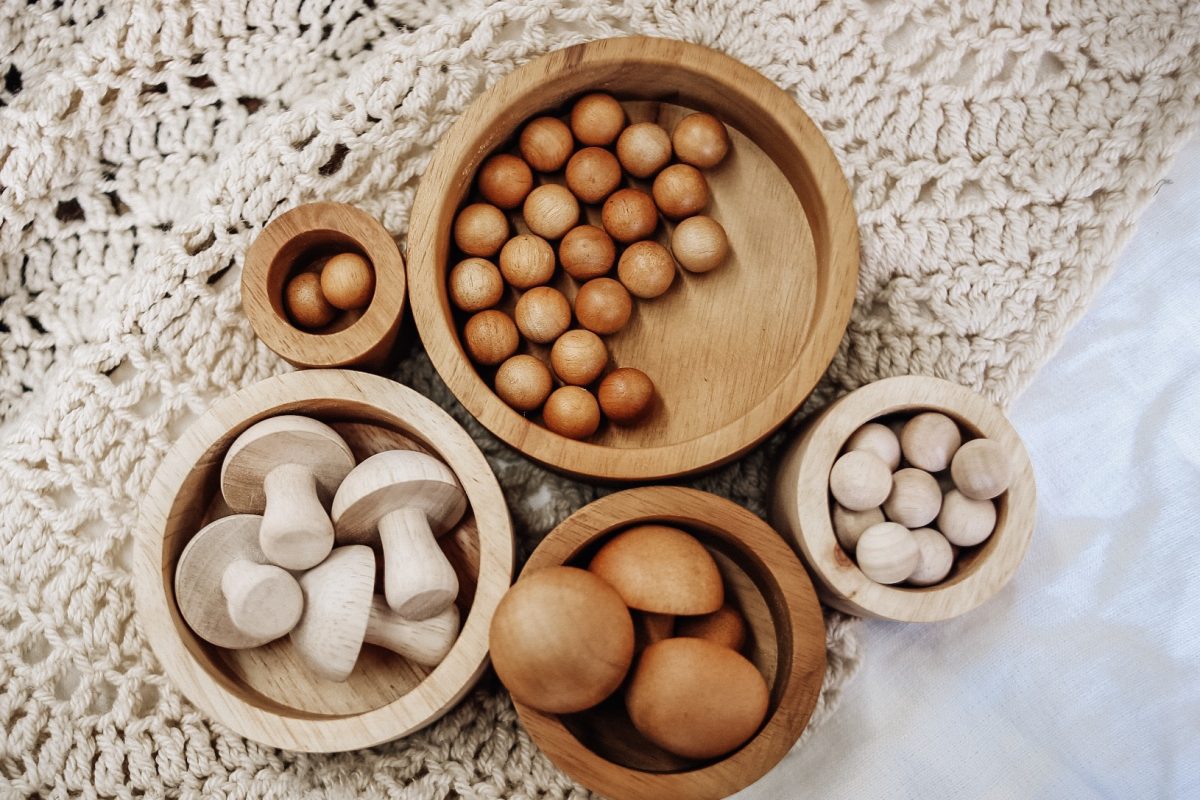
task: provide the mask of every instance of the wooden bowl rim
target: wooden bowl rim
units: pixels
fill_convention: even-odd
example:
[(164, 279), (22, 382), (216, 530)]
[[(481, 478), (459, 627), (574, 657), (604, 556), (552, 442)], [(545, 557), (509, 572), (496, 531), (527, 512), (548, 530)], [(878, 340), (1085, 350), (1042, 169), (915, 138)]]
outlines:
[[(501, 79), (472, 103), (439, 144), (419, 186), (412, 210), (409, 243), (410, 292), (416, 326), (433, 364), (458, 400), (492, 433), (527, 456), (550, 467), (578, 477), (627, 482), (678, 477), (706, 470), (739, 457), (771, 434), (798, 409), (835, 354), (848, 321), (857, 286), (859, 254), (857, 222), (848, 185), (835, 155), (818, 128), (792, 98), (759, 72), (733, 58), (698, 44), (651, 37), (618, 37), (581, 44), (544, 54)], [(807, 167), (821, 202), (809, 214), (813, 228), (837, 229), (844, 235), (831, 241), (826, 259), (819, 258), (825, 279), (842, 287), (831, 293), (832, 303), (817, 306), (813, 329), (800, 356), (753, 408), (739, 418), (689, 440), (654, 447), (620, 448), (567, 439), (522, 416), (498, 398), (470, 361), (457, 334), (445, 285), (447, 265), (436, 263), (439, 221), (453, 212), (459, 202), (435, 176), (459, 176), (469, 165), (472, 173), (486, 155), (472, 138), (477, 129), (495, 130), (496, 121), (515, 98), (545, 90), (532, 80), (534, 75), (566, 76), (586, 64), (597, 78), (559, 98), (547, 96), (548, 108), (587, 88), (603, 89), (604, 75), (632, 61), (660, 74), (673, 71), (720, 77), (732, 99), (723, 100), (749, 108), (770, 119), (789, 140), (789, 148), (820, 168)], [(638, 99), (662, 99), (667, 96), (698, 109), (707, 110), (704, 101), (652, 89), (649, 83)], [(854, 224), (831, 226), (827, 220), (846, 214)]]
[[(896, 376), (864, 385), (830, 405), (804, 434), (809, 443), (800, 466), (795, 510), (799, 523), (798, 543), (807, 567), (816, 577), (825, 601), (848, 613), (908, 622), (940, 621), (964, 614), (988, 600), (1009, 581), (1020, 564), (1031, 540), (1036, 514), (1036, 488), (1032, 464), (1020, 436), (1002, 412), (983, 397), (958, 384), (927, 376)], [(1014, 477), (999, 507), (996, 529), (968, 569), (945, 582), (928, 587), (904, 587), (879, 584), (866, 577), (837, 544), (828, 505), (828, 479), (833, 463), (847, 439), (858, 427), (881, 416), (900, 412), (941, 411), (974, 434), (996, 439), (1013, 457)], [(799, 502), (807, 487), (827, 500), (820, 509)], [(824, 442), (839, 442), (836, 448)]]
[[(654, 486), (624, 490), (601, 498), (576, 511), (552, 530), (534, 551), (519, 576), (542, 568), (560, 565), (600, 538), (633, 525), (652, 522), (702, 527), (754, 560), (786, 602), (787, 633), (778, 638), (783, 668), (776, 676), (776, 686), (782, 685), (774, 709), (751, 740), (729, 755), (697, 769), (670, 773), (645, 772), (612, 762), (586, 747), (556, 716), (513, 701), (522, 723), (536, 745), (563, 771), (592, 790), (609, 797), (636, 798), (684, 797), (695, 798), (721, 798), (748, 786), (774, 767), (790, 750), (804, 730), (816, 706), (827, 667), (823, 615), (813, 585), (793, 551), (768, 523), (738, 504), (717, 495), (686, 487)], [(821, 632), (819, 669), (806, 680), (800, 668), (801, 630), (815, 623)]]
[[(495, 608), (511, 583), (515, 559), (515, 541), (504, 494), (482, 453), (466, 431), (435, 403), (408, 387), (381, 377), (347, 370), (308, 370), (271, 377), (216, 402), (180, 436), (162, 461), (151, 482), (136, 526), (133, 571), (136, 612), (142, 631), (172, 682), (203, 712), (243, 736), (266, 745), (303, 752), (335, 752), (369, 747), (410, 734), (442, 716), (472, 688), (489, 664), (487, 635)], [(316, 400), (339, 401), (377, 410), (388, 424), (402, 426), (435, 447), (460, 479), (477, 519), (480, 551), (479, 573), (474, 600), (458, 639), (448, 656), (413, 690), (387, 704), (363, 713), (337, 716), (288, 709), (266, 698), (257, 706), (232, 689), (230, 677), (214, 674), (190, 649), (177, 626), (185, 624), (169, 599), (173, 570), (165, 561), (165, 532), (183, 484), (211, 447), (232, 430), (228, 418), (242, 419), (241, 428), (290, 406)]]

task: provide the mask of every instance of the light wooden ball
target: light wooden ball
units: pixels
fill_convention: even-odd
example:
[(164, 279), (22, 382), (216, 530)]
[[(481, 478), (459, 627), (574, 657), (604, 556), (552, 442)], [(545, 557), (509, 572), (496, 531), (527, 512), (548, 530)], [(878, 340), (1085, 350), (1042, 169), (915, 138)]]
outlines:
[(970, 547), (981, 543), (990, 537), (995, 527), (997, 515), (995, 504), (992, 500), (978, 500), (970, 498), (956, 489), (949, 492), (944, 496), (941, 509), (937, 517), (937, 527), (950, 543), (960, 547)]
[(464, 334), (466, 348), (472, 360), (481, 365), (492, 366), (500, 363), (515, 353), (519, 343), (518, 331), (512, 319), (504, 312), (494, 309), (488, 309), (474, 315), (465, 323)]
[(582, 202), (592, 204), (598, 203), (614, 191), (620, 183), (622, 175), (620, 164), (612, 153), (599, 147), (588, 147), (576, 152), (567, 163), (565, 177), (568, 189)]
[(705, 615), (676, 617), (675, 636), (704, 639), (735, 651), (740, 651), (746, 641), (747, 627), (745, 619), (736, 609), (729, 605), (725, 605), (716, 611)]
[(836, 501), (845, 508), (854, 511), (861, 511), (881, 506), (892, 490), (892, 473), (885, 463), (873, 454), (863, 451), (851, 451), (840, 456), (834, 464), (830, 473), (830, 491)]
[(628, 126), (620, 135), (616, 144), (617, 157), (625, 171), (634, 177), (642, 179), (647, 178), (663, 168), (671, 159), (672, 147), (670, 136), (660, 125), (652, 122), (641, 122)]
[(540, 344), (547, 344), (556, 340), (569, 328), (571, 321), (571, 304), (559, 290), (547, 286), (537, 286), (524, 293), (517, 302), (515, 310), (515, 321), (519, 330), (528, 340)]
[(884, 512), (889, 519), (911, 529), (925, 526), (937, 517), (942, 501), (942, 494), (937, 480), (930, 473), (914, 468), (905, 468), (894, 473), (892, 477), (892, 488), (882, 507)]
[(882, 584), (894, 584), (906, 580), (916, 568), (919, 556), (919, 549), (917, 541), (905, 526), (892, 522), (884, 522), (872, 526), (862, 533), (855, 550), (855, 559), (859, 568), (868, 578)]
[(528, 412), (535, 411), (543, 405), (553, 388), (553, 381), (549, 368), (540, 360), (534, 356), (522, 354), (510, 357), (499, 366), (495, 378), (495, 389), (498, 396), (511, 407), (520, 412)]
[(601, 419), (599, 406), (594, 396), (581, 386), (562, 386), (553, 392), (546, 400), (542, 411), (543, 421), (548, 429), (567, 438), (574, 439), (582, 439), (591, 436), (598, 429)]
[(629, 245), (622, 254), (618, 264), (618, 278), (631, 294), (642, 299), (652, 299), (660, 296), (668, 290), (674, 281), (676, 273), (675, 262), (670, 252), (655, 240), (644, 240)]
[(602, 93), (592, 93), (582, 97), (573, 105), (570, 117), (571, 129), (577, 139), (586, 146), (606, 146), (614, 142), (625, 126), (625, 113), (621, 105), (610, 95)]
[(555, 254), (550, 244), (540, 236), (531, 234), (521, 234), (507, 241), (501, 250), (498, 261), (501, 274), (508, 283), (518, 289), (527, 289), (547, 283), (553, 277), (555, 269)]
[(912, 535), (917, 542), (919, 554), (917, 564), (913, 572), (906, 578), (909, 584), (922, 587), (934, 585), (944, 580), (953, 567), (954, 555), (953, 547), (945, 537), (936, 530), (929, 528), (920, 528), (912, 531)]
[(709, 188), (703, 175), (694, 167), (687, 164), (674, 164), (659, 172), (652, 185), (652, 194), (656, 205), (664, 215), (673, 220), (678, 220), (698, 214), (708, 205), (710, 198)]
[(911, 465), (930, 472), (940, 472), (949, 466), (952, 458), (962, 442), (961, 433), (956, 423), (949, 417), (938, 412), (924, 412), (913, 417), (902, 427), (899, 439), (904, 457)]
[(564, 270), (572, 277), (580, 281), (584, 281), (603, 276), (610, 271), (616, 257), (616, 249), (611, 237), (603, 229), (589, 225), (581, 225), (572, 229), (564, 236), (559, 245), (558, 256)]
[(562, 237), (578, 223), (580, 212), (578, 201), (568, 188), (557, 184), (544, 184), (531, 191), (525, 201), (523, 208), (523, 217), (528, 228), (534, 233), (547, 239), (558, 239)]
[(846, 442), (845, 451), (862, 450), (873, 453), (886, 463), (891, 470), (895, 471), (899, 466), (901, 458), (901, 449), (898, 437), (891, 429), (881, 423), (871, 422), (862, 426), (854, 432)]
[(687, 218), (677, 225), (671, 236), (671, 247), (673, 255), (680, 265), (694, 273), (702, 273), (710, 271), (721, 265), (727, 256), (729, 247), (727, 237), (723, 227), (715, 220), (707, 216), (700, 215)]
[(473, 257), (459, 262), (452, 270), (449, 277), (449, 287), (451, 300), (458, 309), (471, 313), (494, 307), (503, 296), (504, 284), (500, 271), (492, 262), (485, 259)]
[(654, 399), (654, 383), (643, 371), (629, 367), (622, 367), (613, 371), (602, 380), (598, 388), (598, 395), (600, 406), (606, 418), (617, 424), (624, 425), (634, 424), (644, 418)]
[(714, 167), (722, 161), (728, 152), (730, 144), (727, 129), (714, 115), (703, 113), (695, 113), (686, 117), (677, 124), (672, 135), (672, 142), (676, 156), (683, 162), (702, 169), (708, 169)]
[(652, 198), (640, 189), (626, 188), (617, 191), (608, 197), (602, 208), (602, 224), (612, 238), (626, 244), (649, 238), (654, 232), (658, 223), (657, 209)]
[(1002, 446), (992, 439), (978, 438), (962, 444), (953, 456), (950, 469), (954, 485), (968, 498), (979, 500), (989, 500), (998, 496), (1007, 490), (1012, 476), (1012, 472), (1008, 455)]
[(369, 305), (374, 292), (375, 282), (374, 272), (368, 260), (356, 253), (340, 253), (330, 258), (323, 267), (320, 274), (320, 285), (322, 293), (327, 301), (336, 308), (343, 310), (352, 310), (364, 308)]
[(498, 154), (485, 161), (478, 172), (477, 183), (481, 194), (490, 203), (502, 209), (514, 209), (522, 203), (533, 187), (533, 176), (529, 165), (519, 157), (508, 154)]
[(518, 145), (521, 156), (531, 168), (540, 172), (554, 172), (562, 169), (574, 150), (574, 141), (570, 130), (565, 123), (555, 117), (539, 117), (526, 124), (519, 138)]
[(286, 309), (293, 322), (302, 327), (312, 329), (324, 327), (334, 320), (338, 310), (328, 302), (321, 290), (320, 278), (315, 272), (301, 273), (290, 279), (285, 289), (284, 297)]
[(593, 383), (600, 375), (607, 364), (608, 356), (607, 349), (600, 337), (590, 331), (577, 329), (568, 331), (557, 339), (551, 349), (551, 364), (555, 374), (566, 384), (581, 386)]
[(579, 288), (575, 300), (575, 315), (582, 327), (600, 335), (611, 335), (622, 329), (629, 320), (632, 310), (632, 299), (629, 293), (621, 283), (610, 278), (596, 278), (585, 283)]
[(831, 512), (831, 520), (836, 539), (843, 550), (849, 553), (853, 553), (863, 532), (869, 528), (886, 520), (881, 508), (874, 507), (859, 511), (853, 511), (844, 507), (838, 503), (834, 503)]
[(458, 248), (467, 255), (481, 257), (490, 257), (495, 255), (509, 237), (509, 223), (503, 212), (495, 206), (487, 203), (475, 203), (467, 206), (460, 211), (454, 225), (454, 240)]

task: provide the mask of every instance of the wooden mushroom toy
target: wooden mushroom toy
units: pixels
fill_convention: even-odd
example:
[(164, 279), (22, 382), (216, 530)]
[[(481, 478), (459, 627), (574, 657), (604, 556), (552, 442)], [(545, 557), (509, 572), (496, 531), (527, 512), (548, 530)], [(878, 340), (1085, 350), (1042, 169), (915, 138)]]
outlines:
[(237, 513), (263, 514), (258, 537), (262, 551), (272, 563), (289, 570), (307, 569), (321, 562), (333, 547), (334, 529), (326, 509), (338, 486), (354, 466), (354, 457), (348, 445), (332, 428), (316, 420), (296, 415), (281, 415), (260, 421), (243, 432), (230, 446), (221, 469), (221, 490), (226, 503)]
[(451, 530), (465, 513), (467, 503), (464, 491), (450, 468), (434, 457), (415, 451), (392, 450), (376, 454), (364, 460), (345, 478), (334, 499), (332, 512), (338, 544), (364, 544), (379, 541), (383, 548), (385, 597), (392, 610), (410, 619), (425, 619), (440, 613), (452, 604), (458, 593), (458, 578), (435, 538)]
[(259, 546), (259, 528), (262, 518), (256, 515), (239, 514), (221, 518), (206, 526), (193, 536), (180, 555), (175, 572), (175, 595), (180, 612), (190, 628), (203, 639), (219, 647), (238, 649), (257, 647), (287, 634), (299, 620), (303, 607), (301, 589), (295, 578), (282, 568), (268, 563)]
[(305, 611), (290, 635), (292, 643), (306, 665), (317, 675), (332, 681), (345, 681), (353, 670), (364, 642), (382, 647), (424, 666), (435, 666), (443, 660), (455, 642), (459, 629), (459, 613), (453, 603), (435, 616), (422, 620), (406, 619), (390, 610), (382, 598), (373, 595), (375, 556), (370, 546), (352, 545), (334, 549), (321, 564), (302, 575), (299, 581), (304, 597)]

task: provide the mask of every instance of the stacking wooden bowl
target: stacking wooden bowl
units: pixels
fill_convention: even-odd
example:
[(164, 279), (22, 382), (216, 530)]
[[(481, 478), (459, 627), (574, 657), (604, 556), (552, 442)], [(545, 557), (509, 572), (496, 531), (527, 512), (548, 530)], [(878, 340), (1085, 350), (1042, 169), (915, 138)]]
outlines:
[(570, 777), (602, 795), (623, 800), (658, 800), (665, 797), (722, 798), (746, 787), (771, 769), (790, 749), (802, 733), (815, 707), (826, 669), (824, 621), (815, 592), (799, 561), (778, 534), (751, 512), (721, 497), (680, 487), (646, 487), (611, 494), (579, 510), (554, 529), (534, 551), (521, 575), (561, 564), (585, 567), (598, 547), (614, 533), (636, 524), (659, 523), (680, 527), (697, 537), (714, 555), (726, 583), (727, 601), (739, 607), (750, 629), (746, 654), (765, 677), (771, 694), (767, 718), (755, 736), (735, 752), (713, 761), (699, 762), (677, 757), (655, 746), (634, 729), (618, 693), (598, 707), (570, 715), (551, 715), (516, 702), (519, 718), (537, 746)]
[[(300, 205), (271, 220), (246, 252), (241, 285), (242, 307), (260, 340), (291, 364), (303, 368), (346, 367), (373, 370), (383, 369), (392, 350), (401, 323), (406, 295), (405, 264), (394, 239), (377, 220), (354, 206), (329, 201)], [(328, 328), (312, 331), (296, 326), (289, 317), (284, 304), (284, 290), (288, 280), (300, 272), (314, 269), (327, 258), (343, 251), (364, 256), (372, 265), (375, 287), (371, 302), (364, 310), (344, 312)]]
[[(857, 224), (844, 174), (819, 130), (790, 97), (755, 70), (705, 47), (676, 41), (636, 37), (597, 41), (553, 52), (506, 76), (472, 104), (442, 140), (422, 178), (412, 212), (409, 244), (410, 288), (416, 325), (434, 365), (461, 402), (493, 433), (531, 458), (574, 475), (616, 481), (653, 480), (696, 472), (738, 457), (772, 432), (799, 407), (829, 363), (845, 330), (856, 287), (858, 268)], [(705, 174), (713, 197), (707, 213), (722, 224), (730, 241), (730, 257), (720, 268), (701, 275), (678, 270), (675, 284), (663, 297), (637, 303), (629, 325), (606, 340), (613, 365), (637, 367), (652, 377), (660, 397), (648, 419), (633, 427), (605, 425), (587, 441), (567, 440), (505, 405), (466, 354), (459, 333), (463, 319), (448, 300), (447, 273), (461, 257), (452, 244), (452, 224), (460, 207), (478, 198), (472, 183), (478, 167), (493, 152), (512, 150), (512, 139), (527, 119), (543, 114), (562, 115), (571, 98), (592, 90), (611, 93), (624, 103), (630, 122), (656, 120), (669, 130), (692, 109), (713, 113), (728, 126), (732, 143), (729, 157)], [(580, 222), (599, 225), (599, 206), (585, 206)], [(573, 299), (576, 283), (562, 275), (554, 285)], [(669, 225), (659, 225), (657, 240), (667, 245)], [(512, 296), (500, 307), (511, 312)], [(541, 177), (562, 183), (560, 174)]]
[[(169, 679), (204, 713), (245, 737), (268, 745), (297, 751), (332, 752), (368, 747), (407, 735), (437, 720), (465, 695), (488, 665), (487, 636), (493, 612), (512, 579), (515, 545), (509, 516), (499, 484), (470, 436), (436, 405), (410, 389), (379, 377), (340, 370), (315, 370), (272, 377), (217, 403), (183, 434), (163, 460), (147, 493), (138, 525), (133, 572), (138, 620)], [(224, 650), (195, 637), (180, 615), (174, 595), (175, 563), (190, 537), (211, 519), (229, 512), (219, 497), (219, 472), (227, 447), (243, 430), (263, 418), (288, 413), (308, 415), (329, 423), (343, 435), (359, 460), (380, 450), (402, 448), (425, 450), (443, 460), (455, 472), (469, 499), (469, 511), (457, 528), (439, 540), (460, 578), (459, 610), (465, 623), (448, 657), (431, 670), (414, 665), (396, 654), (366, 645), (350, 678), (343, 684), (320, 679), (303, 665), (287, 637), (252, 650)]]
[[(874, 382), (846, 395), (824, 410), (787, 451), (778, 470), (773, 496), (772, 519), (776, 527), (795, 543), (824, 603), (850, 614), (910, 622), (943, 620), (969, 612), (993, 596), (1011, 579), (1027, 550), (1036, 517), (1036, 491), (1032, 466), (1020, 437), (999, 409), (982, 397), (956, 384), (930, 377), (902, 376)], [(965, 432), (997, 441), (1010, 456), (1013, 472), (1009, 489), (996, 499), (997, 517), (994, 533), (981, 545), (961, 551), (948, 577), (936, 585), (920, 588), (878, 584), (865, 576), (835, 538), (830, 512), (829, 477), (831, 468), (851, 434), (865, 423), (888, 414), (938, 411), (952, 418)]]

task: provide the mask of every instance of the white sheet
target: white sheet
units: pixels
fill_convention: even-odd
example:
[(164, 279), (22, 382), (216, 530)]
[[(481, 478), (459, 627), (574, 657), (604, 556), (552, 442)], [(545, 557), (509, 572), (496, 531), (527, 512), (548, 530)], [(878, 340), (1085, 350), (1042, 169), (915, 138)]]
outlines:
[(869, 621), (862, 633), (867, 661), (834, 718), (740, 798), (881, 798), (1200, 798), (1200, 144), (1197, 139), (1181, 154), (1100, 297), (1009, 413), (1031, 452), (1040, 492), (1038, 523), (1029, 553), (1013, 582), (990, 603), (958, 620), (924, 626)]

